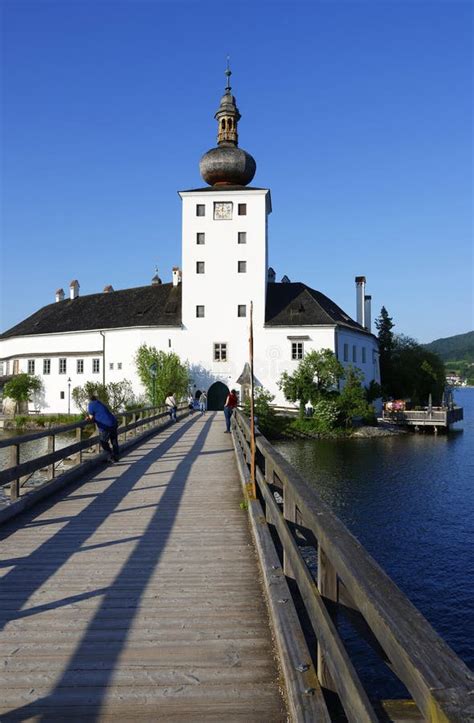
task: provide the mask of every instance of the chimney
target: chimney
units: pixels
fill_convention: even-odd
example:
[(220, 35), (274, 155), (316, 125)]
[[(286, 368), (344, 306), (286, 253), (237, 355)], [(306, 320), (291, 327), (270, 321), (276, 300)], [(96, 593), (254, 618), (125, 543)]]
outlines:
[(172, 272), (172, 274), (173, 286), (177, 286), (181, 283), (182, 279), (182, 273), (180, 268), (178, 267), (173, 267)]
[(356, 321), (363, 327), (365, 327), (365, 288), (366, 280), (365, 276), (355, 276), (356, 290)]
[(276, 274), (275, 270), (271, 267), (269, 267), (267, 273), (267, 282), (270, 283), (275, 283), (276, 278)]
[(162, 280), (159, 277), (157, 272), (154, 277), (152, 279), (151, 284), (154, 286), (160, 285), (162, 284)]
[(80, 286), (78, 281), (76, 280), (72, 280), (69, 286), (70, 288), (70, 298), (71, 300), (77, 298), (79, 295), (79, 290)]
[(365, 295), (364, 299), (365, 319), (365, 327), (367, 331), (371, 332), (371, 301), (372, 297), (369, 295)]
[(63, 301), (65, 296), (64, 291), (62, 288), (56, 289), (55, 300), (57, 302)]
[(110, 293), (114, 291), (113, 286), (111, 285), (106, 285), (103, 290), (103, 293)]

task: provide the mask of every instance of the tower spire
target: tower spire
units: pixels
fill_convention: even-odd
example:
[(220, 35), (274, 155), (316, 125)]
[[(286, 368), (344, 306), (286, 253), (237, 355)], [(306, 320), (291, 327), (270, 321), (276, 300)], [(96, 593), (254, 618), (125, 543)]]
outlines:
[(241, 117), (237, 107), (235, 97), (231, 94), (230, 77), (233, 73), (230, 69), (229, 62), (230, 58), (227, 55), (227, 64), (225, 72), (226, 80), (225, 92), (221, 100), (219, 108), (215, 114), (215, 118), (218, 123), (218, 135), (217, 139), (218, 145), (229, 145), (238, 146), (238, 141), (237, 124)]

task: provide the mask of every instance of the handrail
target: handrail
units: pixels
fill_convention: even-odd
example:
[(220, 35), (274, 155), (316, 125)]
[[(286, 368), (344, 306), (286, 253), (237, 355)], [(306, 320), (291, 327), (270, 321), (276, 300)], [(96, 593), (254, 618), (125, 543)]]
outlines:
[[(87, 420), (71, 424), (58, 426), (33, 434), (11, 437), (0, 442), (0, 448), (11, 448), (10, 455), (10, 465), (5, 469), (0, 471), (0, 487), (10, 486), (10, 499), (17, 499), (20, 495), (20, 489), (31, 476), (40, 469), (48, 468), (46, 484), (56, 476), (56, 464), (73, 455), (77, 455), (76, 464), (81, 464), (83, 451), (99, 445), (99, 435), (95, 434), (84, 440), (83, 431), (85, 427), (95, 424)], [(136, 435), (139, 428), (149, 427), (170, 414), (164, 406), (125, 411), (115, 415), (123, 422), (118, 428), (118, 436), (127, 439), (127, 434), (133, 433)], [(21, 445), (43, 438), (48, 438), (48, 453), (26, 462), (21, 461)], [(55, 449), (55, 436), (76, 430), (76, 441), (58, 450)], [(183, 403), (177, 406), (179, 410), (187, 409), (187, 404)], [(132, 420), (127, 423), (129, 416)]]
[[(273, 525), (283, 550), (284, 572), (296, 582), (318, 641), (318, 677), (321, 685), (337, 693), (350, 721), (377, 720), (337, 631), (336, 612), (349, 612), (349, 621), (365, 628), (370, 642), (409, 691), (427, 721), (467, 721), (472, 714), (469, 699), (474, 683), (474, 676), (339, 519), (287, 461), (259, 434), (256, 440), (259, 459), (257, 473), (259, 497), (268, 520)], [(233, 433), (248, 464), (250, 460), (250, 430), (247, 418), (238, 410), (232, 420)], [(317, 586), (299, 551), (297, 535), (318, 550), (318, 575)], [(283, 499), (283, 511), (275, 500), (275, 489)]]

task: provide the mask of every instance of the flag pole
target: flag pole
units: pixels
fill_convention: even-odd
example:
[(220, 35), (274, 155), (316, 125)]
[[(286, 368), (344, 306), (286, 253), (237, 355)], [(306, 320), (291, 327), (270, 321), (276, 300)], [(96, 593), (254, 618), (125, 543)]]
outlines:
[(254, 361), (253, 338), (253, 303), (251, 300), (250, 307), (250, 325), (249, 346), (250, 368), (250, 482), (248, 486), (248, 496), (252, 499), (256, 499), (256, 455), (255, 432), (254, 397)]

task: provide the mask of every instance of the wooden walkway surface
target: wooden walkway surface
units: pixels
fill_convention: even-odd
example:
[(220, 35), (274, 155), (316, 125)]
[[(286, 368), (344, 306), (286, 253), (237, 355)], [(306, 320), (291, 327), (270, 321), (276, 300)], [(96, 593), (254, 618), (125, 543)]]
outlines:
[(108, 721), (286, 721), (264, 598), (245, 513), (239, 507), (242, 496), (230, 435), (225, 435), (222, 412), (190, 417), (155, 436), (125, 456), (118, 465), (106, 467), (95, 476), (42, 503), (0, 529), (0, 721), (27, 720)]

